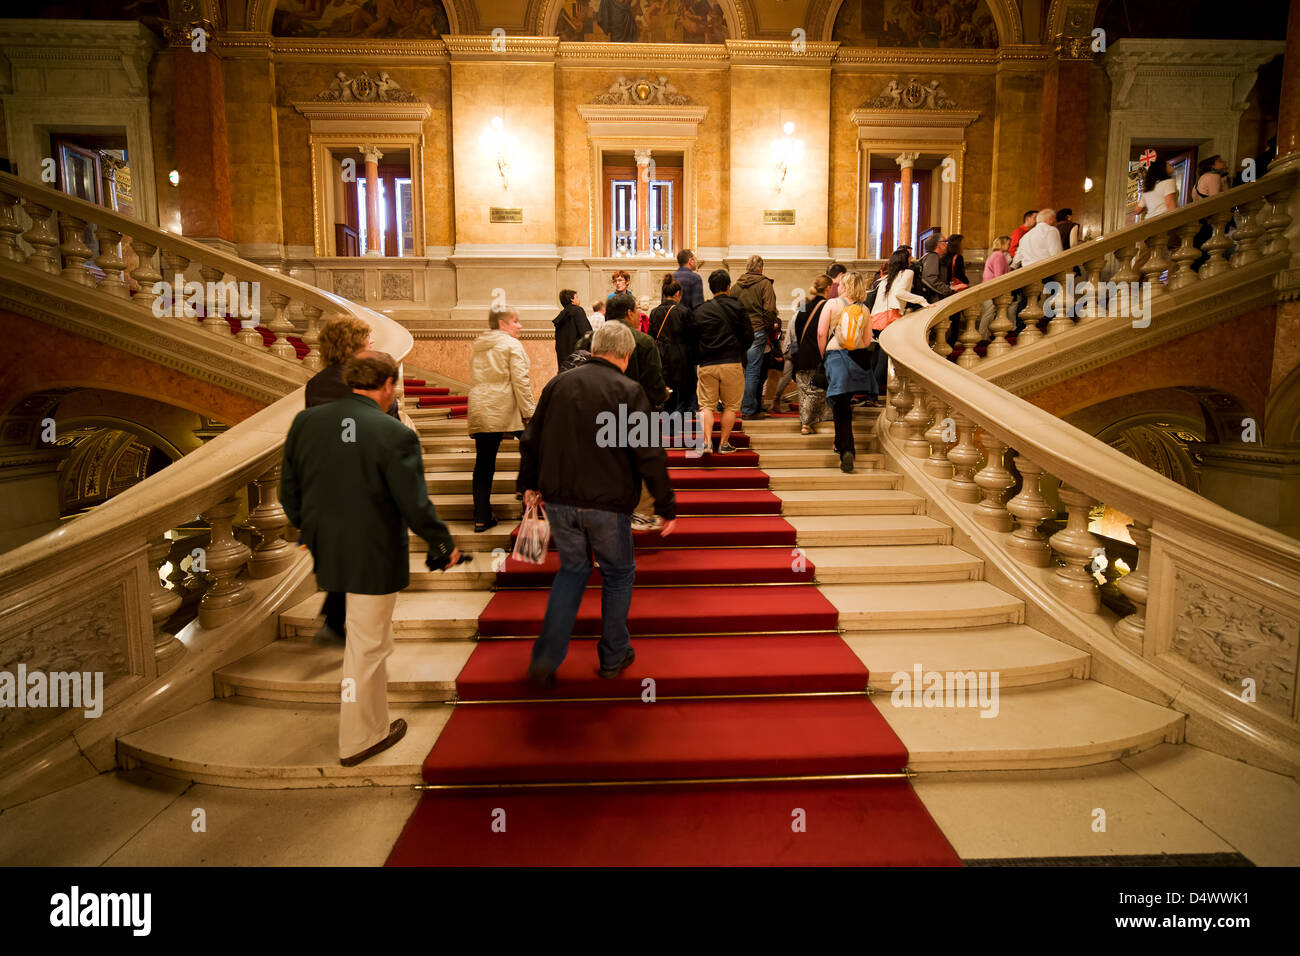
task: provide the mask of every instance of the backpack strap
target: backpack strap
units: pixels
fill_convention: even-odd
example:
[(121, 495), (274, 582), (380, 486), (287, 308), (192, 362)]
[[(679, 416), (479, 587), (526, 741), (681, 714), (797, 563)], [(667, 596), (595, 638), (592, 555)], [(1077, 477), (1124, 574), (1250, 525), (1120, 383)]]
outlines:
[(819, 303), (814, 311), (810, 315), (806, 321), (805, 327), (801, 336), (800, 341), (807, 342), (809, 328), (815, 327), (814, 322), (828, 301), (824, 299)]
[(665, 314), (662, 320), (658, 332), (656, 332), (655, 339), (658, 340), (666, 324), (667, 319), (669, 318), (676, 307), (675, 303)]

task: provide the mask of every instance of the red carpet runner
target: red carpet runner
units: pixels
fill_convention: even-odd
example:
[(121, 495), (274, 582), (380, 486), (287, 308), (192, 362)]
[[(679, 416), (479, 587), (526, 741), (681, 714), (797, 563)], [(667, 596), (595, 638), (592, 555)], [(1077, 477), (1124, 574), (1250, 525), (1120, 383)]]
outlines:
[(426, 793), (390, 854), (389, 865), (955, 865), (958, 858), (905, 779), (847, 779), (905, 768), (908, 752), (864, 693), (868, 672), (836, 632), (838, 612), (811, 583), (815, 569), (801, 552), (745, 436), (735, 436), (743, 452), (691, 461), (674, 451), (669, 464), (681, 514), (673, 536), (637, 532), (637, 577), (628, 623), (638, 658), (617, 681), (598, 678), (594, 636), (600, 632), (600, 575), (594, 572), (580, 609), (569, 654), (551, 691), (536, 691), (523, 678), (559, 561), (554, 554), (540, 567), (508, 560), (479, 624), (481, 640), (457, 680), (459, 703), (423, 766), (425, 782), (467, 787)]

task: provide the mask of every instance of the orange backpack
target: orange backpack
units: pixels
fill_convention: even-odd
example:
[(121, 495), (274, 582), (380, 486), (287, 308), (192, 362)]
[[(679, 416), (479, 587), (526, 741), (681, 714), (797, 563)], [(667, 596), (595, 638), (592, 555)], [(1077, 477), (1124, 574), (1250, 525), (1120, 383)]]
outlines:
[(871, 312), (861, 303), (851, 303), (842, 312), (837, 326), (836, 337), (841, 348), (848, 350), (857, 350), (866, 348), (874, 342), (871, 330)]

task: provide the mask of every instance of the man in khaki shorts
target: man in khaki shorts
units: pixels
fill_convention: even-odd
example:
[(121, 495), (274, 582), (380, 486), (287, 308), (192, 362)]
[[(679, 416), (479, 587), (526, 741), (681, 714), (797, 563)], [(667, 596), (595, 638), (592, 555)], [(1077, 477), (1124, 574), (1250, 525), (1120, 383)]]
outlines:
[[(735, 451), (729, 440), (743, 400), (745, 343), (752, 339), (752, 330), (744, 308), (739, 301), (728, 293), (731, 284), (730, 275), (720, 268), (709, 276), (708, 282), (713, 298), (701, 305), (694, 316), (699, 346), (699, 360), (697, 394), (699, 405), (699, 425), (706, 442), (710, 441), (716, 407), (720, 400), (724, 408), (718, 454), (728, 454)], [(688, 457), (700, 457), (708, 445), (702, 444), (695, 449), (687, 452)]]

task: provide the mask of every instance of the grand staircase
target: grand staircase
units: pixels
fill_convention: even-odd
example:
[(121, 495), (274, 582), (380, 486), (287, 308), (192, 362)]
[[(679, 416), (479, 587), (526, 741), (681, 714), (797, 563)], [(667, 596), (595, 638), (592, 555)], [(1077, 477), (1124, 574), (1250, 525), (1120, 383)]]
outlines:
[[(907, 767), (914, 771), (1067, 767), (1109, 760), (1182, 737), (1182, 714), (1089, 680), (1090, 656), (1025, 624), (1024, 601), (984, 580), (984, 561), (953, 543), (953, 527), (930, 514), (926, 499), (902, 489), (902, 480), (876, 448), (875, 409), (860, 410), (855, 427), (861, 453), (855, 474), (842, 474), (825, 435), (803, 436), (790, 418), (745, 423), (743, 438), (770, 480), (770, 495), (754, 494), (749, 530), (767, 521), (792, 527), (794, 544), (769, 545), (787, 566), (800, 552), (813, 572), (813, 584), (836, 612), (838, 633), (864, 667), (858, 691), (866, 691), (907, 749)], [(265, 788), (418, 784), (426, 756), (458, 706), (458, 679), (480, 641), (506, 644), (537, 632), (480, 635), (480, 618), (491, 602), (519, 592), (493, 589), (511, 543), (511, 520), (484, 534), (473, 534), (469, 489), (474, 453), (465, 425), (440, 408), (411, 410), (423, 444), (430, 492), (461, 548), (475, 559), (445, 574), (424, 570), (422, 541), (412, 537), (411, 586), (398, 597), (389, 681), (393, 715), (405, 717), (412, 729), (397, 747), (355, 768), (341, 768), (335, 755), (340, 651), (312, 645), (323, 595), (316, 594), (279, 614), (281, 639), (214, 673), (214, 698), (184, 713), (121, 738), (122, 762), (209, 783)], [(998, 672), (1001, 689), (997, 719), (982, 719), (975, 708), (891, 707), (892, 675), (919, 667), (924, 671)], [(698, 574), (707, 575), (711, 545), (745, 545), (745, 539), (707, 534), (736, 515), (681, 517), (675, 549), (689, 548), (697, 534)], [(500, 515), (518, 513), (513, 491), (518, 454), (505, 445), (494, 484), (494, 505)], [(776, 663), (773, 674), (746, 672), (747, 679), (766, 678), (765, 693), (795, 696), (811, 686)], [(637, 590), (655, 600), (654, 555), (665, 553), (652, 548), (639, 559)], [(664, 613), (689, 617), (691, 592), (675, 587)], [(516, 697), (530, 696), (522, 679), (528, 642), (517, 641)], [(569, 660), (593, 671), (591, 646), (576, 641)], [(683, 491), (683, 514), (712, 507), (697, 492)], [(746, 583), (768, 591), (780, 607), (785, 583)], [(710, 696), (710, 687), (685, 683), (683, 696)], [(742, 460), (732, 467), (740, 485), (754, 469)], [(515, 585), (528, 583), (510, 561)], [(688, 551), (677, 551), (674, 562), (689, 561)], [(701, 579), (720, 589), (730, 582)]]

